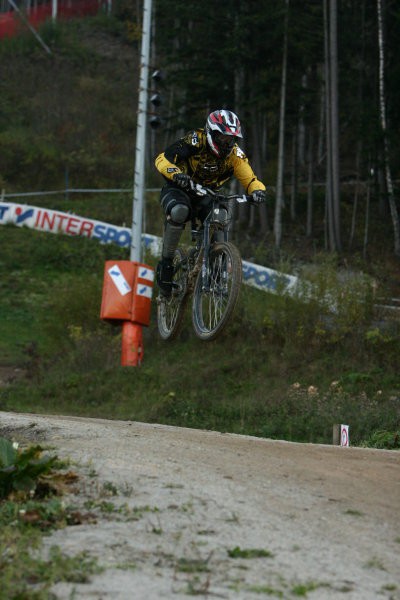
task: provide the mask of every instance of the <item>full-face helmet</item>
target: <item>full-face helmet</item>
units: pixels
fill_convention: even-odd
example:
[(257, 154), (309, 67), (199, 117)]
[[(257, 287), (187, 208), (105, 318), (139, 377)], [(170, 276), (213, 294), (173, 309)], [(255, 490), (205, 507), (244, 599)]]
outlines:
[(242, 138), (240, 122), (236, 114), (228, 110), (218, 110), (211, 113), (207, 119), (205, 129), (209, 146), (213, 153), (220, 158), (226, 158), (231, 152), (238, 138)]

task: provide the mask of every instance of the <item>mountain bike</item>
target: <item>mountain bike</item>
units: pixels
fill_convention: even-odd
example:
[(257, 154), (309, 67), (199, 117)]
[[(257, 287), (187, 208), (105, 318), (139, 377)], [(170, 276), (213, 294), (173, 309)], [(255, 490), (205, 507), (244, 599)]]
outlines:
[(187, 305), (192, 295), (192, 322), (195, 333), (200, 339), (207, 341), (214, 340), (224, 329), (230, 320), (238, 300), (242, 278), (242, 263), (239, 251), (233, 243), (228, 241), (230, 217), (228, 208), (229, 201), (246, 202), (250, 201), (250, 197), (245, 195), (224, 195), (195, 183), (193, 190), (199, 196), (207, 196), (211, 198), (209, 213), (201, 224), (198, 219), (192, 220), (192, 247), (187, 251), (181, 247), (176, 250), (173, 262), (174, 270), (171, 298), (167, 298), (160, 294), (157, 299), (157, 323), (161, 339), (172, 340), (176, 338), (181, 330)]

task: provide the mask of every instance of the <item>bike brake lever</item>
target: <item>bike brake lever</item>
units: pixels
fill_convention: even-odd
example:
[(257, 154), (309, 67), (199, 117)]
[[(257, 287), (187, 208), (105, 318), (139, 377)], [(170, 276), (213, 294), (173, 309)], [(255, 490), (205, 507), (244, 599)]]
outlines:
[(192, 182), (192, 190), (199, 196), (205, 196), (209, 193), (208, 192), (204, 187), (199, 184), (194, 184), (196, 183)]
[(236, 198), (236, 201), (239, 203), (248, 202), (248, 199), (246, 195), (244, 193), (243, 195)]

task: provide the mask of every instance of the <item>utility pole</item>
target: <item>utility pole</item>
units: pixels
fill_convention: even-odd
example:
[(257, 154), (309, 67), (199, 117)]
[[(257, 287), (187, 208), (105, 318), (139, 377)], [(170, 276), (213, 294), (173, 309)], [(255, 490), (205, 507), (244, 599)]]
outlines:
[(136, 148), (133, 193), (133, 205), (132, 209), (133, 215), (131, 241), (130, 260), (140, 262), (141, 260), (141, 242), (144, 196), (145, 172), (146, 138), (148, 87), (149, 60), (150, 54), (151, 22), (152, 0), (144, 0), (141, 52), (138, 110), (137, 121)]

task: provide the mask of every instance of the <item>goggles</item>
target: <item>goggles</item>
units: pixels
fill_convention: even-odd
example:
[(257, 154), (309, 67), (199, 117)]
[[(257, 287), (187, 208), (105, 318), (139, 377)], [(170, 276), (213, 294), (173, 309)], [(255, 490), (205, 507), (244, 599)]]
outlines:
[(213, 132), (213, 139), (217, 147), (222, 150), (226, 152), (232, 150), (236, 142), (235, 136), (229, 135), (224, 134), (220, 132)]

